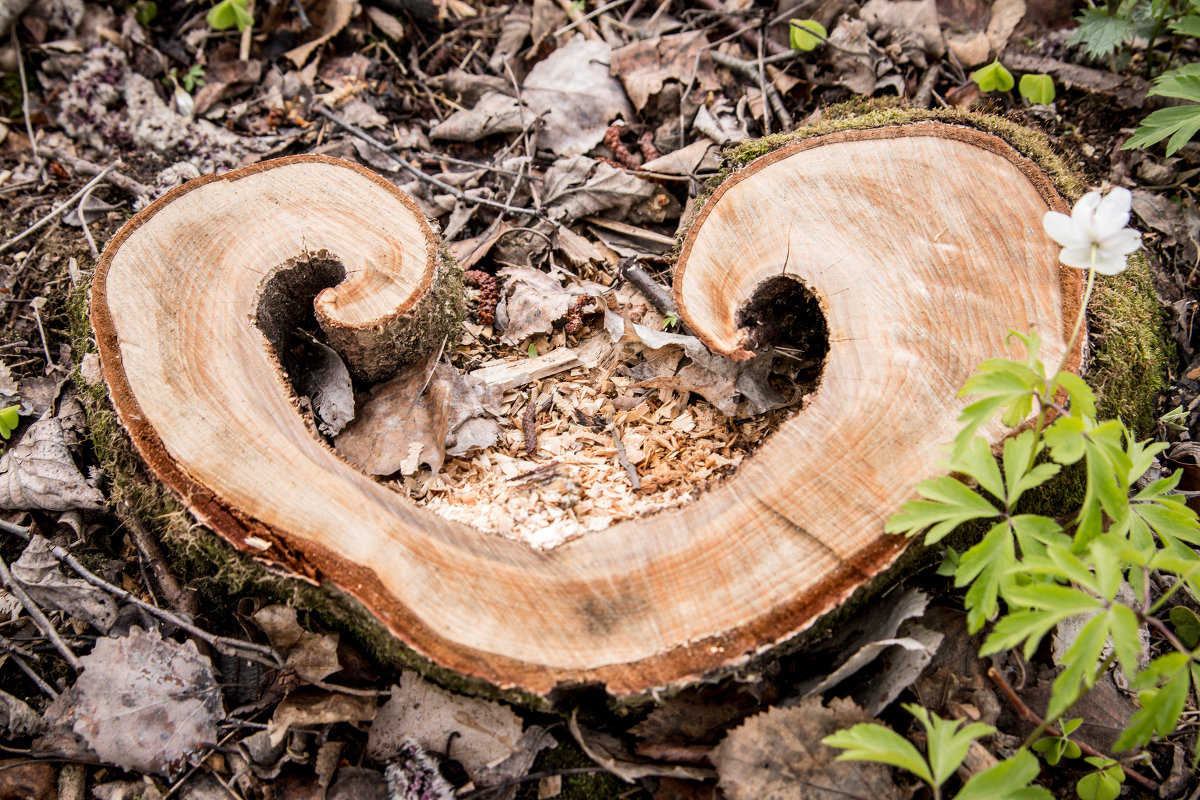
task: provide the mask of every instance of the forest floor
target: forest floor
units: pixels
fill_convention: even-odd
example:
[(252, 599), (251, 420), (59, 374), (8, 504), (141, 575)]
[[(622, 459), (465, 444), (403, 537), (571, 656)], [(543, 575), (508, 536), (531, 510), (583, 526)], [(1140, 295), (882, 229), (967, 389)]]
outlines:
[[(670, 308), (633, 277), (668, 287), (675, 238), (731, 145), (841, 115), (892, 107), (966, 109), (1004, 116), (1043, 133), (1092, 188), (1129, 187), (1175, 354), (1158, 412), (1185, 406), (1182, 430), (1162, 429), (1165, 468), (1196, 469), (1200, 336), (1191, 324), (1200, 302), (1200, 147), (1122, 149), (1143, 116), (1161, 105), (1145, 77), (1166, 58), (1195, 61), (1196, 39), (1115, 40), (1113, 56), (1096, 61), (1072, 44), (1076, 9), (1064, 0), (829, 0), (685, 3), (449, 0), (289, 0), (209, 6), (144, 0), (125, 6), (87, 0), (36, 0), (0, 51), (0, 310), (0, 400), (19, 409), (0, 471), (0, 578), (24, 598), (0, 588), (0, 798), (330, 798), (804, 798), (929, 796), (907, 773), (836, 772), (818, 738), (857, 718), (841, 698), (853, 697), (905, 735), (921, 737), (899, 702), (917, 700), (939, 714), (994, 724), (956, 781), (1014, 752), (1059, 670), (1052, 652), (978, 659), (979, 637), (967, 634), (960, 598), (932, 569), (911, 579), (887, 602), (814, 650), (786, 656), (740, 688), (702, 685), (635, 712), (618, 714), (587, 692), (550, 714), (452, 694), (417, 676), (374, 663), (358, 641), (250, 583), (232, 590), (164, 550), (117, 486), (131, 477), (105, 474), (79, 389), (98, 371), (79, 323), (80, 296), (106, 243), (133, 214), (184, 181), (281, 156), (315, 152), (364, 164), (398, 185), (434, 221), (468, 275), (468, 310), (459, 341), (446, 344), (447, 386), (473, 386), (446, 442), (415, 434), (375, 449), (371, 414), (351, 410), (357, 402), (413, 405), (428, 388), (432, 366), (368, 393), (340, 370), (318, 370), (329, 352), (318, 340), (296, 343), (287, 369), (314, 427), (348, 460), (435, 512), (541, 549), (692, 498), (729, 475), (816, 386), (820, 354), (796, 351), (743, 381), (696, 367)], [(1200, 785), (1191, 760), (1200, 714), (1193, 695), (1177, 734), (1123, 759), (1126, 797), (1198, 798)], [(1076, 738), (1106, 753), (1137, 707), (1134, 694), (1107, 675), (1072, 713), (1083, 720)], [(982, 92), (970, 74), (997, 58), (1016, 74), (1050, 74), (1058, 90), (1054, 102), (1033, 106), (1015, 90)], [(789, 19), (816, 21), (828, 35), (808, 51), (790, 49)], [(1039, 780), (1067, 798), (1087, 764), (1063, 762)], [(865, 664), (856, 674), (806, 697), (819, 678), (853, 656)], [(509, 366), (539, 359), (546, 373), (514, 380)], [(253, 27), (213, 30), (222, 16), (252, 15)]]

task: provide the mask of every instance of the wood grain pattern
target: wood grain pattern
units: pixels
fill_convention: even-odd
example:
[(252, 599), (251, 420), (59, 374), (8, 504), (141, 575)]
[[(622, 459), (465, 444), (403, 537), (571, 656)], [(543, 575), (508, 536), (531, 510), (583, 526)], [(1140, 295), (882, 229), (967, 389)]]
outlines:
[(914, 483), (939, 473), (940, 447), (952, 437), (961, 403), (953, 396), (975, 363), (1002, 352), (1005, 330), (1037, 328), (1045, 338), (1047, 360), (1063, 352), (1064, 309), (1077, 308), (1081, 286), (1059, 273), (1056, 247), (1041, 233), (1041, 214), (1064, 205), (1007, 147), (986, 136), (983, 144), (947, 126), (912, 126), (905, 134), (837, 136), (776, 152), (742, 172), (713, 196), (686, 242), (676, 290), (688, 322), (717, 350), (739, 347), (730, 314), (762, 278), (785, 269), (816, 291), (829, 322), (832, 345), (817, 398), (769, 439), (729, 482), (686, 507), (618, 525), (542, 554), (425, 512), (346, 465), (307, 432), (254, 315), (265, 278), (303, 253), (323, 250), (344, 264), (351, 279), (336, 290), (373, 314), (388, 313), (419, 288), (435, 246), (410, 202), (385, 181), (354, 165), (318, 157), (286, 158), (180, 188), (135, 217), (108, 246), (94, 279), (92, 314), (106, 379), (120, 418), (151, 469), (206, 523), (240, 548), (251, 535), (272, 544), (263, 556), (314, 580), (330, 581), (363, 602), (401, 639), (444, 666), (505, 686), (546, 694), (560, 684), (601, 680), (617, 696), (691, 678), (741, 660), (797, 633), (894, 560), (906, 543), (882, 533), (882, 522), (913, 494)]

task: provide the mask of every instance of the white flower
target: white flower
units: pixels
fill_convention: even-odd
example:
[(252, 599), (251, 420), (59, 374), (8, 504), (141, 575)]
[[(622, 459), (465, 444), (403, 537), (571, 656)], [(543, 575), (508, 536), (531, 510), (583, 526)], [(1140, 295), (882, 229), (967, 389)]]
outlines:
[(1101, 274), (1114, 275), (1126, 269), (1126, 256), (1141, 247), (1141, 234), (1127, 227), (1131, 209), (1131, 193), (1126, 188), (1113, 188), (1106, 197), (1095, 191), (1086, 193), (1075, 205), (1070, 216), (1057, 212), (1047, 212), (1043, 219), (1043, 226), (1047, 234), (1063, 247), (1059, 259), (1065, 265), (1086, 270), (1091, 267), (1094, 253), (1096, 271)]

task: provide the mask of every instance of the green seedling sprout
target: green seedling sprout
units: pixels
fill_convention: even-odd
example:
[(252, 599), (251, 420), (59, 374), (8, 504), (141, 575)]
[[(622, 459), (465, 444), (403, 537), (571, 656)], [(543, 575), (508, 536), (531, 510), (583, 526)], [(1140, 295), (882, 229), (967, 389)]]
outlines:
[(809, 19), (790, 19), (789, 23), (790, 45), (792, 49), (808, 52), (813, 50), (822, 44), (827, 37), (827, 31), (825, 27), (815, 20)]
[(1047, 74), (1026, 74), (1021, 77), (1018, 88), (1021, 96), (1031, 103), (1037, 105), (1047, 105), (1054, 102), (1056, 95), (1055, 85), (1052, 77)]
[(1014, 85), (1014, 79), (1011, 73), (997, 59), (972, 73), (971, 78), (978, 86), (982, 92), (998, 91), (1003, 92), (1010, 91)]

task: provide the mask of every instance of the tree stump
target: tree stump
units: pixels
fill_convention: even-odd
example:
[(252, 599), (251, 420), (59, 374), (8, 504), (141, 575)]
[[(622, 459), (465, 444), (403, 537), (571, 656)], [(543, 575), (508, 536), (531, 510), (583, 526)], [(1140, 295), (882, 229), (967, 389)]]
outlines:
[[(330, 582), (361, 602), (401, 640), (439, 665), (495, 684), (544, 695), (561, 685), (601, 681), (613, 695), (630, 695), (730, 667), (802, 631), (894, 561), (908, 542), (883, 533), (883, 522), (914, 494), (915, 483), (941, 473), (942, 448), (957, 431), (958, 389), (977, 363), (1005, 352), (1006, 330), (1039, 331), (1047, 363), (1060, 358), (1081, 297), (1082, 276), (1057, 264), (1058, 247), (1041, 230), (1045, 211), (1068, 209), (1044, 174), (1000, 139), (964, 127), (924, 124), (834, 134), (784, 146), (736, 173), (708, 199), (683, 243), (674, 289), (684, 319), (712, 350), (737, 358), (751, 357), (753, 345), (803, 335), (788, 304), (814, 298), (830, 343), (822, 380), (811, 402), (770, 437), (728, 482), (684, 507), (617, 525), (544, 553), (444, 520), (352, 469), (306, 429), (276, 356), (280, 330), (312, 312), (362, 375), (377, 375), (411, 354), (384, 352), (402, 330), (423, 347), (435, 349), (454, 306), (433, 232), (410, 201), (385, 181), (354, 165), (314, 156), (284, 159), (187, 184), (138, 214), (111, 242), (96, 270), (92, 292), (92, 322), (114, 407), (145, 462), (203, 522), (235, 546), (311, 580)], [(315, 312), (284, 301), (316, 295)]]

